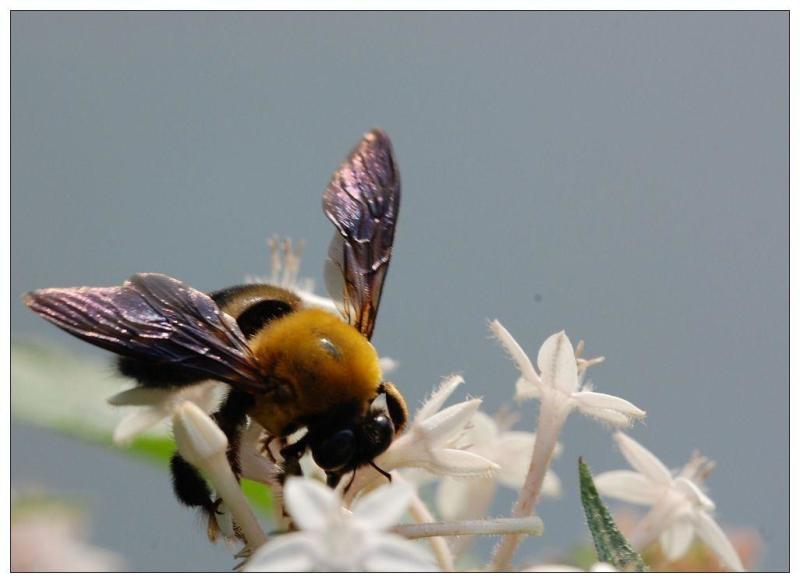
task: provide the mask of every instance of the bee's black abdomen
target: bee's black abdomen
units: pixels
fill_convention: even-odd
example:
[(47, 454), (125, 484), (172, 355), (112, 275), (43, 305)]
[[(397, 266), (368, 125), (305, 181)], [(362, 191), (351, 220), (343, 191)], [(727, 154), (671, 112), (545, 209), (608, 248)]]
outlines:
[(270, 322), (280, 318), (294, 311), (299, 306), (300, 300), (296, 295), (289, 291), (269, 284), (247, 284), (228, 288), (209, 294), (219, 307), (235, 318), (240, 329), (246, 338), (250, 338)]
[[(300, 301), (292, 292), (267, 284), (247, 284), (231, 287), (208, 294), (219, 308), (235, 318), (240, 329), (246, 338), (250, 338), (270, 322), (286, 315), (297, 309)], [(122, 375), (134, 379), (138, 384), (153, 388), (168, 388), (182, 387), (209, 380), (209, 374), (170, 363), (161, 363), (153, 360), (134, 358), (124, 356), (118, 358), (117, 369)]]
[(236, 319), (240, 329), (246, 338), (250, 338), (262, 329), (268, 323), (292, 312), (291, 306), (285, 302), (278, 300), (265, 300), (255, 304), (247, 309)]
[(126, 357), (119, 357), (117, 361), (117, 369), (123, 375), (135, 380), (141, 385), (151, 388), (169, 388), (186, 386), (210, 379), (208, 374), (168, 363), (160, 363), (149, 360)]

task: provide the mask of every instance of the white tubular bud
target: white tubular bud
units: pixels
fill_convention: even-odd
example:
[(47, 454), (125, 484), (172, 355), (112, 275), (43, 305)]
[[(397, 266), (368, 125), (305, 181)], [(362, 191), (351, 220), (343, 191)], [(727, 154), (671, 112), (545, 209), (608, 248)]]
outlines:
[(228, 441), (225, 435), (209, 416), (193, 403), (188, 401), (178, 407), (173, 417), (173, 430), (179, 452), (188, 462), (202, 471), (224, 503), (244, 535), (248, 547), (254, 550), (266, 542), (266, 538), (257, 521), (248, 502), (243, 493), (226, 457)]

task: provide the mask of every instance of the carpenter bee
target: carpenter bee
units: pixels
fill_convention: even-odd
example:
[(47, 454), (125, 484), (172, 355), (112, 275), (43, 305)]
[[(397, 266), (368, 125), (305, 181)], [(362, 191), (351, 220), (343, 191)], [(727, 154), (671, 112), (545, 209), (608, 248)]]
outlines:
[[(340, 309), (340, 315), (307, 305), (292, 291), (268, 284), (237, 285), (208, 295), (164, 274), (145, 273), (133, 275), (122, 286), (57, 288), (32, 291), (23, 298), (30, 309), (72, 335), (119, 355), (118, 370), (144, 387), (175, 391), (209, 379), (224, 382), (231, 388), (213, 417), (229, 439), (228, 459), (239, 476), (238, 443), (249, 418), (261, 425), (271, 438), (283, 439), (284, 473), (300, 473), (298, 460), (308, 449), (334, 487), (346, 473), (368, 464), (374, 465), (374, 458), (385, 451), (407, 422), (407, 408), (400, 391), (382, 378), (376, 351), (370, 342), (390, 261), (400, 201), (400, 179), (389, 138), (382, 130), (372, 130), (363, 137), (332, 177), (322, 197), (323, 210), (336, 228), (325, 270), (326, 287)], [(202, 507), (212, 518), (218, 503), (195, 468), (176, 453), (171, 463), (175, 493), (184, 504)], [(306, 432), (300, 440), (288, 445), (284, 438), (304, 428)]]

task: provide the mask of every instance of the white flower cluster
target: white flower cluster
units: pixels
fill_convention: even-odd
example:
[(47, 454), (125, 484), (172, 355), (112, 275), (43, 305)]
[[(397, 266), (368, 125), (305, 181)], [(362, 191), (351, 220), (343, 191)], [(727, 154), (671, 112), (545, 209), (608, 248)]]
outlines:
[[(252, 421), (240, 440), (241, 476), (269, 485), (283, 502), (277, 521), (292, 528), (289, 533), (268, 537), (264, 535), (226, 460), (227, 440), (208, 415), (217, 405), (223, 388), (211, 383), (176, 392), (135, 388), (111, 398), (112, 404), (144, 406), (141, 410), (123, 419), (114, 437), (123, 443), (170, 415), (178, 447), (183, 457), (201, 469), (223, 502), (222, 509), (246, 541), (244, 571), (419, 571), (452, 570), (474, 535), (502, 534), (488, 569), (509, 571), (523, 536), (541, 533), (541, 522), (533, 515), (541, 495), (557, 496), (561, 489), (559, 479), (549, 468), (551, 460), (560, 453), (559, 434), (569, 413), (575, 410), (619, 430), (645, 417), (645, 412), (625, 399), (596, 391), (584, 379), (587, 369), (604, 358), (583, 359), (583, 342), (575, 349), (564, 331), (549, 336), (538, 351), (536, 367), (511, 334), (496, 320), (489, 326), (521, 373), (516, 385), (516, 401), (540, 400), (536, 433), (512, 429), (513, 414), (493, 418), (480, 410), (481, 399), (474, 398), (444, 406), (463, 381), (459, 375), (446, 378), (414, 415), (405, 431), (373, 462), (394, 479), (387, 485), (385, 475), (368, 465), (357, 471), (352, 482), (334, 491), (312, 477), (321, 474), (307, 455), (302, 462), (306, 479), (290, 478), (283, 486), (277, 478), (276, 451), (265, 451), (263, 429)], [(613, 437), (634, 471), (623, 470), (600, 473), (595, 480), (599, 493), (628, 502), (652, 506), (632, 536), (632, 544), (640, 550), (658, 540), (666, 557), (674, 561), (685, 554), (696, 534), (731, 571), (744, 569), (737, 553), (711, 514), (715, 506), (701, 488), (712, 463), (697, 455), (675, 476), (652, 454), (624, 433), (618, 432)], [(273, 240), (273, 274), (269, 281), (297, 289), (298, 256), (289, 243), (284, 243), (285, 261), (281, 262), (278, 243)], [(510, 518), (490, 520), (487, 515), (499, 485), (520, 492)], [(436, 510), (445, 522), (438, 522), (417, 491), (429, 481), (437, 481)], [(306, 282), (301, 291), (319, 305), (335, 309), (331, 301), (312, 295)], [(558, 570), (570, 567), (541, 564), (525, 570)], [(593, 571), (613, 570), (608, 564), (598, 563)], [(407, 513), (416, 524), (397, 524)], [(430, 551), (412, 538), (427, 538)], [(386, 370), (395, 364), (387, 360), (383, 364)]]

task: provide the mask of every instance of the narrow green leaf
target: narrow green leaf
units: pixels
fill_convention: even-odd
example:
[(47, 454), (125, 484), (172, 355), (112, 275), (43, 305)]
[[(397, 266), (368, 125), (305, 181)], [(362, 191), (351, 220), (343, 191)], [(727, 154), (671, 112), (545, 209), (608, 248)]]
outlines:
[[(145, 434), (137, 437), (126, 448), (114, 445), (112, 436), (114, 427), (127, 412), (124, 408), (115, 408), (107, 403), (108, 397), (126, 388), (130, 383), (114, 375), (108, 362), (70, 352), (52, 344), (33, 341), (14, 340), (11, 345), (11, 411), (14, 419), (101, 446), (154, 463), (166, 470), (175, 449), (174, 441), (168, 432), (168, 426), (165, 422)], [(271, 507), (271, 493), (268, 487), (260, 483), (242, 480), (243, 490), (256, 509), (268, 514)]]
[(106, 400), (115, 393), (128, 387), (129, 383), (116, 376), (109, 362), (71, 352), (49, 343), (14, 340), (11, 344), (11, 411), (14, 418), (29, 423), (61, 432), (66, 431), (71, 435), (93, 441), (100, 437), (110, 439), (114, 428), (126, 412), (108, 405)]
[(628, 571), (645, 572), (647, 568), (641, 556), (632, 548), (627, 540), (617, 527), (610, 513), (600, 498), (593, 481), (590, 471), (583, 458), (578, 458), (581, 498), (590, 532), (592, 536), (599, 561), (606, 562), (610, 564), (620, 571)]

